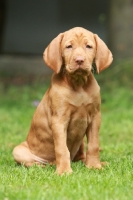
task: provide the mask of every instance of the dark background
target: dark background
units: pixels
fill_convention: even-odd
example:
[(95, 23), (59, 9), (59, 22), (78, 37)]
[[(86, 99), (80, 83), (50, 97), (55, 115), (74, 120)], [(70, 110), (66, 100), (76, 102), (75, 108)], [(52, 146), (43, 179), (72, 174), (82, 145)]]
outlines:
[(61, 32), (65, 31), (76, 26), (81, 26), (92, 31), (98, 33), (107, 43), (107, 28), (106, 24), (108, 19), (108, 13), (109, 1), (105, 0), (98, 1), (94, 0), (75, 0), (71, 1), (65, 0), (55, 0), (57, 1), (49, 0), (25, 0), (27, 1), (19, 0), (7, 0), (5, 4), (5, 15), (3, 35), (3, 44), (1, 50), (2, 53), (23, 53), (38, 54), (42, 53), (44, 49), (53, 38)]
[(55, 0), (25, 0), (0, 0), (0, 74), (4, 72), (8, 73), (12, 71), (14, 73), (18, 70), (25, 73), (42, 73), (44, 65), (42, 57), (43, 51), (53, 38), (57, 36), (60, 33), (77, 26), (83, 27), (99, 35), (104, 41), (112, 52), (114, 58), (114, 62), (133, 58), (133, 0), (99, 0), (101, 1), (93, 0)]

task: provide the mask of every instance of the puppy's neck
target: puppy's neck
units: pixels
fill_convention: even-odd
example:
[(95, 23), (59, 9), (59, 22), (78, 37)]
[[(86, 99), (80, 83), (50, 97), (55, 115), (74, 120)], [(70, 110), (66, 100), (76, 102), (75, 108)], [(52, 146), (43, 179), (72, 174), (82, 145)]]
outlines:
[(88, 80), (88, 76), (78, 75), (74, 75), (70, 74), (72, 75), (68, 74), (64, 74), (64, 79), (67, 84), (68, 84), (75, 90), (82, 87), (86, 86)]

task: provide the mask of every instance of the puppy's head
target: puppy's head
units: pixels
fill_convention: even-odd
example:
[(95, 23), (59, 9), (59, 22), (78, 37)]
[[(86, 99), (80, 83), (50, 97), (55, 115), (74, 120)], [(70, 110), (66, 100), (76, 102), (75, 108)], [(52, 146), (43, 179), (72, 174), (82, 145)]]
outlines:
[(69, 74), (89, 75), (92, 69), (92, 65), (94, 61), (95, 62), (97, 70), (98, 73), (105, 69), (106, 68), (111, 64), (113, 59), (112, 54), (104, 42), (95, 34), (85, 29), (78, 27), (76, 28), (70, 29), (70, 30), (60, 34), (53, 40), (45, 50), (44, 53), (44, 60), (47, 65), (57, 73), (59, 73), (60, 72), (62, 67), (65, 67), (66, 72)]

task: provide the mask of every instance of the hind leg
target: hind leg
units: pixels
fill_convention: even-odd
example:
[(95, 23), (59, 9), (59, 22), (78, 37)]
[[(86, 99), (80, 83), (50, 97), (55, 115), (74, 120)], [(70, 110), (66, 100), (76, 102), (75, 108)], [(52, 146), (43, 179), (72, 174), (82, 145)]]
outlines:
[(84, 140), (83, 140), (81, 145), (78, 151), (73, 160), (75, 162), (80, 160), (84, 162), (85, 162), (85, 155), (86, 157), (84, 150)]
[[(85, 144), (84, 140), (83, 140), (79, 149), (73, 160), (75, 162), (79, 161), (80, 160), (83, 162), (85, 162), (86, 158), (85, 149)], [(102, 151), (102, 148), (99, 148), (99, 152)]]
[(22, 164), (27, 167), (32, 166), (34, 164), (41, 165), (41, 164), (43, 165), (47, 163), (47, 161), (44, 161), (46, 160), (40, 158), (37, 156), (36, 156), (33, 154), (31, 152), (26, 141), (22, 143), (14, 148), (13, 153), (14, 160), (19, 164)]

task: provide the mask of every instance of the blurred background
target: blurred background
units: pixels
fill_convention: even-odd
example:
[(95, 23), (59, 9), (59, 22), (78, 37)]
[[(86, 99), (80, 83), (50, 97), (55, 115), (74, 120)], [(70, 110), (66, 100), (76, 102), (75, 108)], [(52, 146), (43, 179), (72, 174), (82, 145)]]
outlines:
[(30, 76), (30, 79), (34, 79), (35, 76), (39, 76), (43, 74), (46, 76), (52, 72), (45, 66), (42, 57), (43, 51), (52, 39), (60, 33), (77, 26), (81, 26), (99, 35), (105, 42), (113, 53), (114, 58), (114, 62), (132, 59), (133, 55), (133, 0), (102, 0), (98, 1), (96, 0), (73, 0), (69, 1), (65, 0), (26, 0), (27, 1), (19, 0), (0, 0), (0, 71), (1, 77), (8, 75), (12, 77), (21, 76)]

